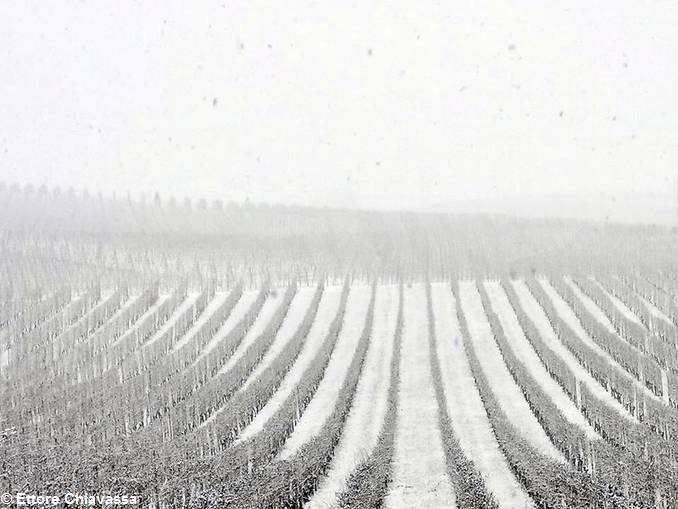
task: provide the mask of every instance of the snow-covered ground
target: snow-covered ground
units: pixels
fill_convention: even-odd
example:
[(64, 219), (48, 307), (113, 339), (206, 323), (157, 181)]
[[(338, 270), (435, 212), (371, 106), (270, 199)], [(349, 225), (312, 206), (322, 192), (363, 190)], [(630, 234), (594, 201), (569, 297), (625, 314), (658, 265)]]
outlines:
[(551, 377), (527, 338), (500, 283), (495, 281), (485, 282), (485, 287), (490, 298), (493, 309), (497, 315), (505, 332), (510, 347), (515, 354), (568, 421), (578, 426), (593, 440), (600, 437), (588, 423), (575, 404), (567, 395), (556, 381)]
[(215, 294), (197, 319), (189, 329), (182, 337), (179, 341), (177, 341), (170, 351), (170, 353), (174, 353), (190, 342), (198, 331), (224, 302), (228, 298), (229, 292), (216, 292)]
[(310, 402), (294, 430), (285, 443), (278, 458), (286, 459), (294, 455), (302, 445), (319, 433), (323, 425), (333, 410), (351, 363), (363, 329), (371, 295), (371, 287), (367, 285), (355, 285), (351, 287), (347, 302), (343, 325), (323, 378)]
[(636, 291), (636, 296), (642, 301), (650, 313), (655, 317), (665, 321), (668, 325), (674, 325), (670, 317), (669, 317), (662, 311), (656, 306), (642, 295)]
[(299, 288), (292, 301), (286, 316), (277, 333), (272, 344), (268, 350), (239, 390), (242, 391), (258, 378), (261, 373), (269, 367), (300, 327), (316, 292), (316, 288), (311, 286)]
[(270, 294), (263, 305), (259, 314), (251, 327), (247, 332), (245, 336), (232, 355), (219, 371), (217, 375), (219, 376), (224, 374), (231, 370), (242, 357), (248, 349), (265, 330), (271, 321), (280, 305), (282, 304), (283, 300), (284, 291), (280, 291), (275, 294)]
[(146, 348), (157, 341), (168, 331), (173, 327), (175, 323), (191, 306), (195, 304), (198, 299), (200, 294), (197, 292), (193, 292), (188, 294), (184, 300), (175, 310), (168, 319), (156, 333), (144, 344), (143, 348)]
[(149, 316), (155, 313), (160, 307), (169, 297), (169, 295), (160, 295), (156, 301), (146, 312), (142, 314), (136, 322), (123, 334), (118, 337), (110, 346), (114, 346), (123, 340), (138, 329), (139, 324), (143, 323), (145, 319)]
[(565, 283), (570, 287), (589, 313), (600, 323), (606, 327), (609, 332), (616, 333), (614, 326), (607, 316), (600, 307), (573, 282), (571, 278), (566, 276), (564, 279)]
[(623, 302), (613, 294), (610, 292), (592, 276), (589, 276), (589, 279), (595, 284), (609, 297), (613, 304), (622, 315), (629, 320), (638, 324), (638, 325), (642, 325), (642, 322), (636, 314)]
[(437, 353), (448, 412), (457, 438), (464, 453), (475, 465), (484, 480), (486, 488), (499, 501), (500, 507), (514, 509), (533, 508), (533, 503), (513, 474), (498, 444), (490, 424), (482, 401), (467, 361), (455, 308), (455, 300), (448, 283), (433, 283), (432, 288), (432, 298), (437, 344)]
[(9, 364), (9, 351), (5, 349), (1, 349), (3, 350), (0, 353), (0, 370), (1, 370)]
[[(254, 323), (236, 349), (233, 354), (217, 373), (216, 377), (222, 376), (228, 373), (244, 355), (248, 349), (265, 330), (273, 318), (277, 310), (282, 303), (283, 299), (283, 292), (278, 292), (275, 294), (270, 294), (262, 308)], [(198, 426), (203, 427), (211, 423), (223, 410), (224, 406), (218, 409), (207, 419)]]
[(236, 304), (228, 317), (211, 340), (207, 343), (194, 362), (193, 365), (197, 364), (201, 359), (209, 354), (234, 328), (244, 317), (256, 300), (260, 290), (245, 290)]
[(404, 318), (397, 425), (393, 463), (393, 480), (385, 500), (386, 509), (433, 508), (455, 508), (455, 495), (448, 476), (442, 440), (438, 423), (438, 408), (430, 369), (427, 307), (424, 284), (416, 284), (404, 291)]
[(315, 320), (310, 329), (301, 352), (283, 380), (279, 388), (271, 398), (257, 414), (253, 421), (245, 428), (238, 438), (237, 442), (244, 441), (259, 433), (271, 417), (277, 412), (294, 389), (301, 380), (314, 357), (320, 348), (329, 331), (330, 326), (338, 310), (341, 298), (342, 286), (327, 286), (324, 290)]
[(561, 452), (557, 450), (548, 437), (533, 413), (521, 390), (512, 377), (504, 362), (491, 330), (475, 282), (462, 281), (459, 285), (459, 290), (463, 311), (466, 317), (471, 338), (476, 355), (487, 378), (491, 389), (497, 398), (505, 414), (528, 442), (539, 452), (553, 459), (565, 463), (565, 459)]
[[(582, 340), (606, 359), (614, 368), (627, 374), (632, 383), (648, 397), (668, 404), (668, 398), (661, 399), (657, 396), (646, 386), (630, 374), (609, 354), (604, 350), (586, 333), (571, 307), (557, 292), (548, 280), (540, 280), (542, 286), (552, 300), (559, 314), (579, 336)], [(577, 288), (575, 291), (585, 303), (586, 307), (590, 307), (593, 314), (600, 323), (605, 325), (604, 318), (609, 325), (608, 330), (616, 335), (616, 332), (599, 307), (590, 299), (586, 296)], [(569, 281), (572, 287), (576, 286)]]
[[(552, 327), (545, 313), (537, 301), (533, 296), (524, 281), (512, 281), (522, 307), (537, 328), (543, 340), (550, 349), (563, 360), (572, 371), (577, 379), (587, 387), (592, 394), (612, 408), (625, 418), (634, 419), (619, 402), (596, 381), (559, 339)], [(572, 311), (547, 281), (540, 281), (560, 317), (573, 328), (575, 334), (585, 334), (578, 320)]]
[(346, 488), (346, 481), (357, 465), (371, 453), (375, 446), (386, 415), (390, 382), (390, 371), (393, 352), (393, 341), (398, 311), (398, 285), (383, 285), (378, 287), (376, 296), (373, 332), (367, 356), (349, 415), (328, 472), (310, 501), (303, 507), (307, 509), (323, 509), (336, 506), (337, 495)]

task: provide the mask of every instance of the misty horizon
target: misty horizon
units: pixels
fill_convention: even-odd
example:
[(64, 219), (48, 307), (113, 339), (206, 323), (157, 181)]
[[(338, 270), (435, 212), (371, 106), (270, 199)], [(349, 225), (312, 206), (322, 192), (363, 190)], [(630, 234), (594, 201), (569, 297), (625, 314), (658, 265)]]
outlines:
[[(298, 10), (261, 4), (206, 4), (186, 10), (179, 4), (83, 3), (53, 10), (31, 2), (0, 5), (0, 43), (6, 50), (0, 60), (0, 112), (0, 180), (25, 184), (86, 188), (93, 194), (154, 194), (228, 201), (385, 210), (438, 210), (486, 201), (543, 200), (553, 196), (674, 194), (678, 157), (673, 136), (678, 130), (678, 112), (672, 88), (678, 77), (678, 35), (674, 29), (678, 16), (677, 6), (620, 2), (613, 9), (599, 4), (548, 6), (525, 0), (521, 8), (507, 9), (499, 3), (484, 6), (469, 2), (455, 7), (422, 2), (418, 7), (310, 5)], [(591, 219), (605, 218), (607, 212), (593, 212)], [(575, 200), (561, 210), (578, 209)], [(495, 206), (503, 210), (520, 209), (512, 205)], [(637, 215), (649, 217), (641, 204)]]

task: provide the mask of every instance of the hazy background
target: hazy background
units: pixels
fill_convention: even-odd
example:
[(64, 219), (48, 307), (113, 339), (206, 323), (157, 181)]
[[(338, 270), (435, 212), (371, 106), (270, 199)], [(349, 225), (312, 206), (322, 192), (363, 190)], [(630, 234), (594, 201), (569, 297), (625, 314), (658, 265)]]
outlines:
[(678, 168), (678, 2), (633, 0), (564, 2), (521, 1), (393, 2), (248, 2), (21, 1), (0, 3), (0, 180), (122, 194), (160, 191), (160, 196), (221, 198), (226, 200), (387, 209), (506, 212), (664, 222), (675, 219)]

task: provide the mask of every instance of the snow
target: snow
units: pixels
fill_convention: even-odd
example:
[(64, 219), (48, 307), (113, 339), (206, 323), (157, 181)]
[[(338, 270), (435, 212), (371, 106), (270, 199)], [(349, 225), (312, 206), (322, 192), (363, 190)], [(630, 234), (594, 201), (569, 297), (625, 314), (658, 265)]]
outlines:
[(9, 365), (9, 352), (7, 349), (3, 349), (0, 353), (0, 369), (1, 369)]
[(342, 286), (328, 286), (324, 289), (315, 320), (310, 329), (301, 352), (285, 377), (277, 391), (259, 412), (251, 423), (246, 427), (238, 438), (237, 442), (246, 440), (260, 432), (268, 421), (280, 408), (301, 380), (314, 357), (320, 348), (328, 332), (340, 304), (342, 290)]
[(200, 294), (197, 291), (189, 294), (179, 306), (174, 311), (163, 325), (142, 347), (145, 348), (159, 340), (165, 333), (173, 327), (175, 323), (189, 308), (195, 304), (198, 299)]
[(560, 295), (548, 280), (539, 280), (539, 282), (552, 302), (558, 314), (577, 335), (581, 339), (592, 349), (605, 358), (613, 365), (617, 365), (616, 361), (595, 342), (588, 334), (582, 326), (578, 318), (570, 306)]
[[(537, 301), (532, 295), (524, 281), (513, 281), (514, 287), (523, 308), (538, 330), (542, 339), (549, 348), (565, 362), (579, 381), (584, 384), (595, 397), (615, 410), (622, 416), (631, 420), (635, 420), (618, 401), (600, 385), (578, 361), (560, 340), (551, 325), (545, 313)], [(578, 335), (577, 329), (583, 331), (576, 317), (567, 305), (548, 282), (542, 281), (541, 283), (560, 317), (573, 328)]]
[(126, 332), (118, 337), (111, 345), (111, 347), (122, 341), (126, 337), (133, 333), (138, 328), (139, 324), (143, 323), (145, 319), (149, 316), (157, 312), (160, 307), (169, 297), (169, 295), (160, 295), (154, 304), (144, 313), (137, 320)]
[(580, 412), (575, 404), (567, 395), (556, 381), (551, 377), (526, 337), (505, 293), (499, 282), (485, 282), (485, 287), (492, 303), (492, 308), (498, 316), (505, 333), (511, 349), (544, 391), (568, 421), (582, 429), (590, 439), (600, 438)]
[(642, 322), (631, 309), (626, 306), (622, 301), (610, 292), (592, 276), (588, 278), (601, 289), (610, 299), (619, 312), (626, 318), (631, 321), (639, 325), (642, 325)]
[(131, 307), (137, 303), (142, 297), (142, 295), (135, 296), (129, 296), (127, 300), (122, 302), (120, 307), (106, 322), (113, 322), (120, 317), (119, 316), (125, 312)]
[(584, 294), (580, 288), (568, 277), (563, 277), (566, 283), (574, 292), (583, 304), (587, 311), (600, 323), (606, 327), (609, 332), (616, 333), (616, 331), (612, 323), (608, 318), (603, 311), (588, 295)]
[(455, 496), (447, 472), (446, 461), (438, 423), (438, 409), (430, 367), (427, 308), (424, 285), (416, 284), (404, 291), (404, 322), (400, 379), (400, 394), (393, 466), (393, 479), (385, 500), (386, 509), (401, 509), (417, 507), (436, 508), (455, 508)]
[(299, 288), (292, 301), (287, 314), (280, 328), (277, 333), (271, 346), (262, 359), (239, 390), (242, 391), (260, 376), (274, 361), (294, 335), (302, 324), (304, 318), (312, 302), (316, 291), (315, 287), (310, 286)]
[[(244, 355), (249, 347), (259, 338), (271, 321), (282, 302), (284, 292), (278, 292), (274, 295), (269, 295), (254, 323), (234, 352), (233, 354), (217, 373), (217, 377), (224, 375), (230, 371)], [(222, 406), (211, 414), (199, 427), (204, 427), (211, 423), (223, 410), (226, 406)], [(297, 298), (298, 291), (293, 300)]]
[(670, 318), (663, 312), (651, 302), (642, 295), (636, 291), (636, 296), (642, 301), (650, 313), (655, 317), (665, 321), (668, 324), (674, 326), (674, 324)]
[[(98, 313), (100, 313), (108, 303), (114, 292), (111, 291), (106, 293), (102, 292), (100, 300), (91, 308), (87, 311), (71, 325), (68, 325), (64, 327), (54, 340), (52, 347), (55, 348), (57, 343), (62, 341), (69, 331), (88, 323), (92, 317), (96, 317)], [(87, 337), (89, 337), (88, 333)]]
[(455, 434), (465, 455), (473, 462), (484, 480), (486, 488), (498, 500), (501, 508), (521, 509), (534, 507), (531, 500), (513, 474), (500, 448), (490, 424), (469, 366), (467, 362), (455, 309), (455, 300), (448, 283), (433, 283), (432, 288), (433, 309), (436, 321), (437, 355), (441, 370), (441, 375), (448, 412), (453, 425)]
[[(646, 396), (657, 401), (662, 401), (650, 389), (630, 374), (609, 354), (595, 343), (595, 341), (587, 334), (573, 311), (570, 307), (547, 280), (541, 280), (542, 285), (553, 302), (560, 316), (572, 327), (582, 340), (603, 356), (614, 368), (627, 374), (632, 383), (638, 388), (643, 391)], [(594, 302), (589, 299), (589, 304), (598, 310), (598, 315), (603, 313)], [(582, 300), (589, 298), (580, 293)], [(613, 328), (610, 332), (616, 334)]]
[(393, 342), (398, 311), (398, 285), (382, 285), (377, 289), (373, 332), (363, 371), (352, 406), (328, 473), (309, 502), (305, 505), (305, 509), (320, 509), (336, 506), (338, 494), (346, 488), (346, 483), (350, 475), (359, 463), (370, 455), (376, 444), (386, 415), (390, 382), (390, 373), (393, 350)]
[(371, 287), (367, 285), (353, 285), (350, 291), (347, 302), (343, 325), (323, 378), (318, 387), (315, 394), (280, 453), (280, 459), (287, 459), (295, 454), (303, 444), (318, 434), (326, 420), (333, 411), (364, 327), (365, 319), (371, 296)]
[(192, 326), (173, 347), (170, 351), (171, 354), (179, 350), (184, 346), (189, 343), (200, 329), (215, 312), (226, 300), (228, 298), (229, 292), (216, 292), (211, 300), (197, 319)]
[(557, 450), (548, 437), (531, 410), (520, 388), (515, 382), (504, 362), (491, 330), (475, 282), (461, 281), (459, 287), (460, 296), (462, 303), (462, 307), (468, 323), (469, 331), (476, 355), (487, 378), (491, 389), (497, 398), (505, 414), (523, 436), (536, 450), (552, 459), (565, 463), (565, 459), (561, 452)]
[(194, 362), (193, 366), (197, 364), (201, 359), (209, 354), (213, 349), (217, 347), (218, 343), (228, 336), (234, 328), (245, 316), (256, 300), (259, 294), (259, 290), (247, 290), (242, 293), (240, 298), (232, 310), (230, 314), (211, 340), (207, 343)]
[(283, 300), (284, 290), (280, 290), (274, 294), (270, 294), (263, 305), (259, 314), (241, 342), (236, 349), (233, 354), (218, 372), (217, 376), (223, 375), (232, 369), (243, 356), (249, 347), (259, 338), (271, 321)]

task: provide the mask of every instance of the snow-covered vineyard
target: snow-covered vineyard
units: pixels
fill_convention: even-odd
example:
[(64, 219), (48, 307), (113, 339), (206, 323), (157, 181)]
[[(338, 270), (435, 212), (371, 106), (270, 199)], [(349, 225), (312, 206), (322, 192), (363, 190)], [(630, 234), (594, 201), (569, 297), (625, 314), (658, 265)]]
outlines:
[(347, 277), (342, 281), (234, 284), (227, 288), (150, 285), (144, 289), (90, 287), (85, 291), (61, 289), (0, 302), (0, 417), (0, 491), (30, 486), (34, 492), (61, 493), (71, 489), (135, 493), (150, 507), (316, 508), (619, 507), (678, 507), (678, 280), (629, 271), (426, 280), (387, 283)]

